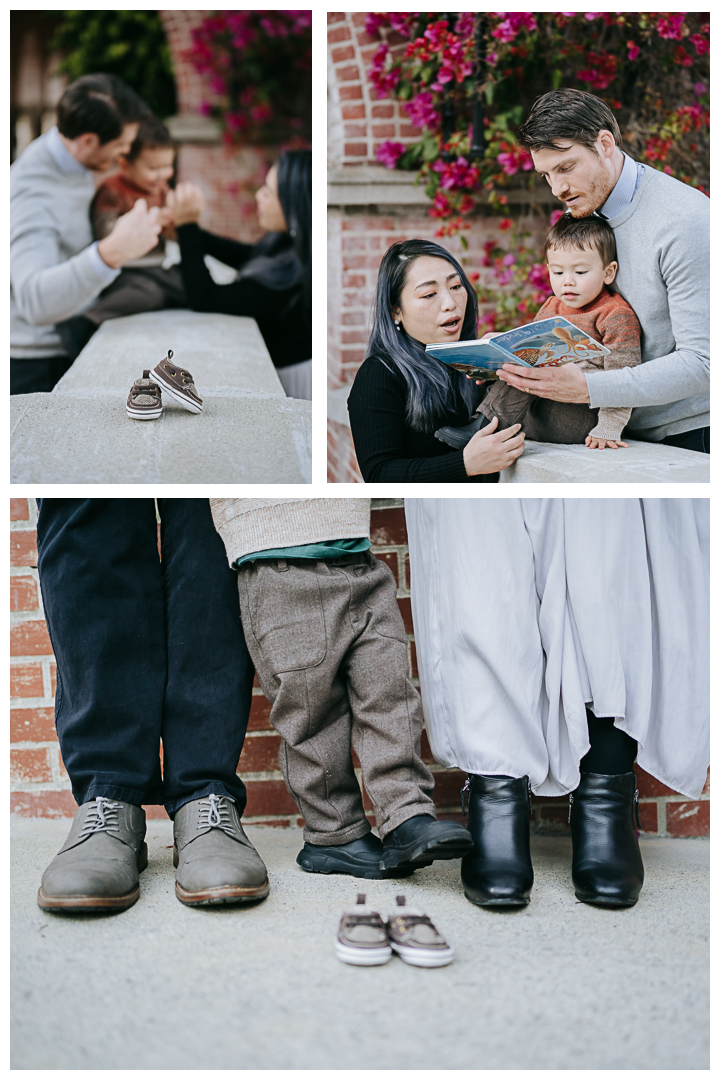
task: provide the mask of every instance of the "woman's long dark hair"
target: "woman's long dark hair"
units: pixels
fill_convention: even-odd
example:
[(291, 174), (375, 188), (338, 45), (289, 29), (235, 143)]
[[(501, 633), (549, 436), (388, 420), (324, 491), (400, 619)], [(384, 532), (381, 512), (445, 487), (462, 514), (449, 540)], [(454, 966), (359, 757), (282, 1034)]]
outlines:
[(251, 277), (278, 291), (286, 290), (296, 285), (302, 286), (290, 303), (291, 307), (301, 304), (303, 315), (309, 323), (311, 311), (312, 263), (311, 253), (312, 155), (310, 150), (294, 150), (283, 152), (277, 162), (278, 196), (288, 228), (287, 232), (268, 232), (256, 246), (255, 254), (240, 272), (239, 277)]
[(469, 420), (481, 397), (481, 390), (475, 383), (426, 352), (423, 345), (406, 333), (403, 325), (397, 330), (391, 313), (401, 306), (400, 299), (410, 265), (421, 256), (439, 257), (447, 261), (458, 273), (467, 293), (467, 304), (459, 340), (473, 340), (477, 335), (478, 308), (477, 295), (462, 267), (448, 251), (432, 241), (413, 239), (393, 244), (384, 255), (380, 267), (373, 308), (372, 325), (366, 356), (377, 356), (389, 369), (400, 373), (407, 385), (406, 421), (413, 430), (432, 433), (446, 421), (449, 413), (457, 411), (463, 404), (467, 407)]

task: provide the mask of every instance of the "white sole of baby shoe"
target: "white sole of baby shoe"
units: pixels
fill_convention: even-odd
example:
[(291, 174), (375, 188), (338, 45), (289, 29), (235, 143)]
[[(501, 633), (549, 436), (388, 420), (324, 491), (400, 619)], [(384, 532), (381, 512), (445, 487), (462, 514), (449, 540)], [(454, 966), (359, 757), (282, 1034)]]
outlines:
[(126, 407), (126, 410), (128, 417), (138, 420), (150, 420), (158, 418), (162, 415), (162, 406), (156, 410), (140, 412), (136, 412)]
[(392, 958), (392, 950), (390, 946), (374, 949), (359, 949), (350, 947), (336, 940), (335, 945), (335, 952), (338, 959), (345, 963), (358, 966), (375, 966), (387, 963)]
[(153, 369), (152, 376), (162, 388), (170, 396), (187, 410), (195, 414), (202, 413), (202, 406), (188, 399), (178, 392), (171, 382), (164, 379), (157, 369)]
[(399, 945), (393, 942), (391, 948), (407, 963), (413, 966), (431, 968), (445, 966), (451, 963), (455, 957), (455, 950), (451, 947), (443, 951), (431, 950), (421, 950), (417, 948)]

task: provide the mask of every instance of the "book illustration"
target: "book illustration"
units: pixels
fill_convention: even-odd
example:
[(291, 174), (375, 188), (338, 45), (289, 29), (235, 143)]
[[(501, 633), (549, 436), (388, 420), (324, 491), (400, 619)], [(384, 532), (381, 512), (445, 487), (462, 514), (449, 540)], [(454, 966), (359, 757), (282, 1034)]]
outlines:
[(426, 351), (463, 374), (486, 380), (497, 378), (496, 371), (505, 363), (536, 367), (551, 366), (597, 357), (609, 350), (563, 317), (556, 316), (505, 332), (488, 341), (463, 341), (426, 345)]

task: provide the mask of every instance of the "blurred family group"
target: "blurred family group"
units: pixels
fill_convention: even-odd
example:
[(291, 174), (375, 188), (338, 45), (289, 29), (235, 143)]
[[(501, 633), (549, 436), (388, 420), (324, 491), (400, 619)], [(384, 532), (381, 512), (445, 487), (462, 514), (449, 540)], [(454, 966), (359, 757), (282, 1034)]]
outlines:
[[(198, 224), (206, 203), (201, 189), (190, 181), (174, 185), (176, 153), (170, 131), (129, 87), (112, 75), (98, 74), (81, 77), (67, 88), (57, 109), (57, 125), (28, 146), (11, 167), (11, 394), (50, 392), (104, 320), (153, 310), (181, 308), (255, 318), (287, 395), (311, 397), (311, 151), (295, 150), (282, 153), (256, 194), (257, 219), (264, 236), (254, 245), (208, 233)], [(233, 281), (221, 285), (211, 273), (205, 257), (210, 256), (237, 272)]]

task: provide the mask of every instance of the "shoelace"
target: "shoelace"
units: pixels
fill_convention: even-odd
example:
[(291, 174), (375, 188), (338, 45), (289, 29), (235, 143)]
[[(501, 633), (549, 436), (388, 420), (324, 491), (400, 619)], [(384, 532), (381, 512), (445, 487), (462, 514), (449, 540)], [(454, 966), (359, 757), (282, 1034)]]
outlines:
[(232, 821), (228, 804), (221, 801), (221, 797), (215, 794), (211, 794), (206, 798), (201, 800), (199, 808), (198, 830), (208, 827), (232, 828)]
[(95, 832), (119, 832), (118, 813), (120, 804), (99, 796), (89, 810), (88, 814), (80, 834), (80, 839)]

